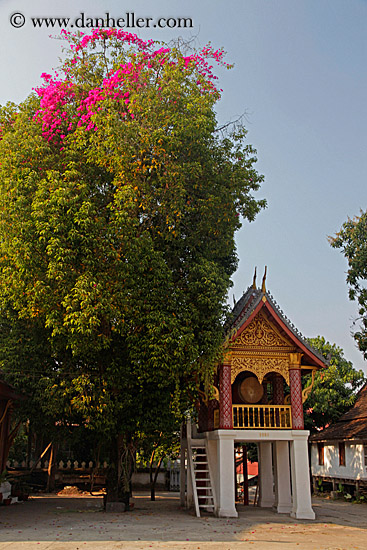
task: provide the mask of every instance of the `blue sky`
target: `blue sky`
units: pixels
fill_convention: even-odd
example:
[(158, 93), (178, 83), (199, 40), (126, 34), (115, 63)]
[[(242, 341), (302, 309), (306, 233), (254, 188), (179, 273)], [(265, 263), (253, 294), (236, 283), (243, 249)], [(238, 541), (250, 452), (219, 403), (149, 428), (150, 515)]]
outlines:
[[(258, 151), (258, 170), (265, 175), (265, 182), (258, 196), (267, 198), (268, 208), (251, 224), (246, 223), (237, 236), (239, 265), (230, 294), (238, 299), (251, 282), (255, 265), (261, 280), (264, 264), (268, 266), (267, 286), (286, 314), (306, 336), (324, 335), (329, 341), (337, 343), (356, 367), (366, 370), (366, 366), (350, 335), (352, 321), (357, 313), (356, 304), (349, 302), (345, 276), (347, 265), (342, 255), (328, 245), (327, 236), (335, 234), (348, 216), (353, 217), (367, 207), (367, 133), (366, 129), (367, 113), (367, 2), (363, 0), (188, 0), (184, 3), (173, 0), (103, 0), (58, 1), (54, 0), (0, 0), (0, 60), (1, 72), (0, 103), (22, 101), (40, 81), (40, 74), (58, 66), (63, 42), (49, 38), (56, 30), (33, 28), (29, 17), (78, 17), (81, 11), (91, 17), (103, 17), (107, 10), (112, 17), (123, 17), (127, 11), (145, 17), (192, 17), (193, 29), (134, 29), (141, 37), (167, 41), (178, 36), (194, 39), (198, 47), (210, 42), (228, 51), (228, 61), (236, 63), (232, 71), (219, 71), (224, 94), (218, 108), (218, 118), (222, 123), (246, 113), (248, 140)], [(15, 12), (23, 13), (26, 19), (24, 27), (16, 29), (11, 26), (9, 18)]]

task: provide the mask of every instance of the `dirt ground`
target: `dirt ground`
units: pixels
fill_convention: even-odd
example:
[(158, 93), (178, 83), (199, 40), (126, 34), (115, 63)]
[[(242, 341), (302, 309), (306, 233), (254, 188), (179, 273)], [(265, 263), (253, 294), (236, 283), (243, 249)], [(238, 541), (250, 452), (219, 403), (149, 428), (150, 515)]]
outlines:
[(251, 506), (238, 505), (239, 519), (222, 519), (211, 517), (198, 518), (179, 507), (178, 493), (159, 493), (155, 502), (150, 502), (148, 493), (139, 493), (134, 497), (135, 509), (127, 513), (105, 513), (102, 509), (102, 498), (85, 495), (45, 495), (32, 497), (30, 501), (0, 508), (0, 550), (90, 550), (139, 550), (144, 549), (167, 550), (234, 550), (250, 548), (254, 550), (282, 550), (286, 549), (325, 550), (367, 549), (367, 505), (313, 498), (313, 505), (317, 517), (315, 521), (295, 520), (286, 515), (279, 515), (273, 511)]

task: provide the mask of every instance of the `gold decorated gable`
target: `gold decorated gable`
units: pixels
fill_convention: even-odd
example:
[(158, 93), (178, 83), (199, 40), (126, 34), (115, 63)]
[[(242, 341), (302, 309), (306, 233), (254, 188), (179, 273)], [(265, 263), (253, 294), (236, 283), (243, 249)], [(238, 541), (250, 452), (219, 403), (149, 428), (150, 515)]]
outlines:
[(280, 333), (278, 329), (270, 322), (262, 312), (259, 312), (258, 314), (237, 338), (231, 348), (242, 347), (257, 349), (264, 349), (275, 348), (290, 352), (294, 351), (295, 347), (293, 343)]
[(289, 354), (295, 352), (296, 348), (292, 342), (282, 334), (274, 324), (260, 311), (256, 317), (252, 320), (243, 332), (239, 335), (231, 345), (231, 378), (232, 384), (239, 372), (246, 371), (253, 372), (261, 383), (267, 373), (274, 372), (281, 374), (289, 386), (289, 367), (290, 361)]

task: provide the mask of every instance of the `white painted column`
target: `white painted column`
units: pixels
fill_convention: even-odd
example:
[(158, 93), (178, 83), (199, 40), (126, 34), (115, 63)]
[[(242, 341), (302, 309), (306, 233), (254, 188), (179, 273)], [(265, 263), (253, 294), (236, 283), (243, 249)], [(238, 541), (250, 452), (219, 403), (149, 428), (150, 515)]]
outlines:
[(275, 487), (275, 507), (278, 513), (290, 513), (292, 510), (291, 489), (290, 476), (289, 449), (288, 441), (275, 441), (274, 446), (274, 465)]
[(309, 432), (304, 430), (292, 431), (293, 442), (291, 440), (291, 463), (292, 483), (293, 503), (291, 517), (299, 519), (315, 519), (315, 514), (312, 508), (309, 466), (308, 451), (308, 440)]
[(259, 456), (259, 480), (260, 484), (259, 501), (259, 507), (272, 507), (274, 504), (273, 479), (272, 464), (272, 446), (271, 442), (261, 442), (258, 444)]
[(235, 506), (235, 492), (234, 461), (234, 436), (227, 430), (218, 430), (217, 453), (216, 491), (217, 503), (217, 517), (239, 517)]

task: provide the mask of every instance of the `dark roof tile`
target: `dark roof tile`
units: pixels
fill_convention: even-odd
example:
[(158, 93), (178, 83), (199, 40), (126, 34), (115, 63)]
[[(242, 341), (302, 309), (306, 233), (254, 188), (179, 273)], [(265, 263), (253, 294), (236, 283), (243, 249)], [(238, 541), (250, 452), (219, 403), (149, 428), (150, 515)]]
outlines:
[(311, 441), (325, 441), (331, 439), (363, 439), (367, 441), (367, 384), (365, 384), (358, 394), (354, 406), (341, 416), (339, 420), (324, 430), (312, 435), (310, 438)]

